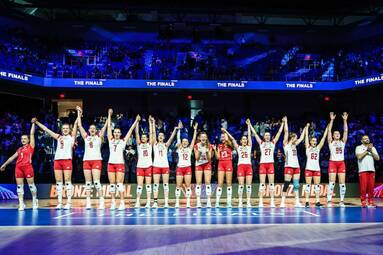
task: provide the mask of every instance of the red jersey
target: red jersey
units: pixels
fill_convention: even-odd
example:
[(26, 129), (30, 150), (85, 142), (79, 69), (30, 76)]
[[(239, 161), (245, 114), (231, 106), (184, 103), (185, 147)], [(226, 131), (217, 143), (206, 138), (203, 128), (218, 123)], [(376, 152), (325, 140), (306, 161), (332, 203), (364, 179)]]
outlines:
[(16, 160), (16, 165), (28, 165), (32, 163), (32, 157), (34, 150), (34, 149), (29, 143), (28, 145), (20, 147), (17, 151), (18, 155), (17, 162)]
[(218, 148), (220, 154), (219, 157), (221, 161), (231, 161), (232, 159), (232, 148), (229, 146), (225, 144), (220, 144), (219, 143)]

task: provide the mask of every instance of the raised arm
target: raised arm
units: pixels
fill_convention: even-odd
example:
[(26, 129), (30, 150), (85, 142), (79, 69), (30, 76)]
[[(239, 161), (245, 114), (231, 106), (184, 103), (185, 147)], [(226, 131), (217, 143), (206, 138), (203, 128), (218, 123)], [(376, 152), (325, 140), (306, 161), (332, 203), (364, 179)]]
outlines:
[(197, 133), (198, 123), (196, 122), (193, 126), (194, 131), (193, 133), (193, 137), (191, 143), (189, 147), (192, 149), (194, 148), (195, 140), (196, 142)]
[(347, 142), (348, 134), (348, 123), (347, 125), (348, 114), (347, 112), (343, 112), (342, 116), (343, 120), (343, 135), (342, 139), (345, 144)]
[(78, 124), (78, 119), (79, 119), (78, 117), (73, 125), (73, 127), (71, 135), (73, 138), (76, 138), (77, 134)]
[(304, 140), (305, 133), (306, 129), (308, 129), (310, 124), (308, 122), (305, 127), (303, 129), (301, 134), (299, 138), (296, 142), (295, 144), (298, 145)]
[(289, 132), (288, 125), (288, 121), (287, 117), (285, 117), (282, 119), (284, 123), (284, 134), (283, 145), (286, 145), (288, 142)]
[(111, 126), (111, 119), (113, 112), (113, 110), (112, 109), (108, 109), (108, 116), (106, 124), (107, 124), (107, 137), (109, 141), (113, 139), (113, 136)]
[(304, 134), (305, 132), (305, 147), (308, 148), (309, 148), (310, 145), (309, 140), (308, 128), (306, 128)]
[(139, 124), (138, 122), (135, 128), (135, 132), (136, 144), (138, 145), (142, 144), (141, 143), (139, 132)]
[(82, 119), (81, 121), (82, 113), (82, 109), (78, 106), (76, 106), (77, 114), (77, 124), (80, 131), (80, 133), (83, 139), (86, 139), (87, 135), (86, 131), (85, 130), (82, 125)]
[(41, 123), (36, 119), (35, 123), (36, 123), (37, 126), (45, 132), (49, 134), (52, 138), (57, 139), (58, 139), (58, 138), (60, 135), (52, 131), (44, 125)]
[(36, 120), (34, 117), (31, 122), (32, 122), (30, 133), (30, 144), (32, 148), (35, 148), (35, 124)]
[(126, 141), (130, 138), (134, 130), (137, 129), (138, 124), (141, 119), (139, 114), (138, 116), (137, 114), (135, 121), (130, 128), (127, 133), (124, 139)]
[(167, 147), (169, 147), (172, 143), (177, 133), (177, 131), (181, 129), (182, 128), (182, 124), (183, 123), (179, 122), (177, 127), (175, 127), (171, 135), (165, 145)]
[(149, 133), (152, 133), (152, 139), (148, 138), (151, 140), (152, 140), (152, 144), (156, 144), (157, 142), (156, 129), (155, 120), (154, 118), (150, 116), (149, 121), (150, 122), (152, 131)]
[(327, 140), (329, 144), (332, 142), (332, 131), (333, 123), (336, 117), (337, 116), (333, 113), (335, 112), (330, 112), (330, 122), (328, 126), (328, 129)]
[[(252, 125), (250, 123), (250, 129), (251, 131), (254, 135), (258, 144), (261, 144), (262, 142), (262, 140), (257, 133)], [(247, 119), (246, 122), (251, 120)]]
[(275, 145), (278, 141), (280, 137), (283, 130), (284, 125), (284, 121), (282, 120), (280, 127), (276, 135), (273, 140), (272, 140)]
[(100, 131), (99, 134), (99, 136), (102, 142), (104, 141), (104, 137), (106, 129), (107, 129), (108, 122), (107, 120), (104, 124), (104, 125)]
[(18, 156), (18, 152), (16, 152), (9, 158), (8, 159), (5, 163), (4, 161), (3, 165), (0, 167), (0, 171), (4, 171), (7, 165), (8, 165), (15, 160)]
[[(181, 130), (183, 128), (180, 128), (179, 130), (178, 128), (177, 135), (177, 142), (176, 146), (178, 149), (181, 145)], [(181, 126), (182, 124), (181, 120), (179, 123), (181, 123)]]
[(248, 146), (252, 147), (252, 141), (251, 128), (251, 124), (250, 119), (247, 119), (246, 122), (247, 126), (248, 130), (247, 128), (248, 134)]
[(324, 143), (325, 143), (328, 132), (329, 125), (328, 124), (321, 139), (320, 143), (318, 145), (319, 150), (323, 147)]
[(221, 131), (225, 133), (232, 142), (235, 149), (239, 148), (238, 147), (237, 141), (235, 139), (226, 129), (222, 128)]

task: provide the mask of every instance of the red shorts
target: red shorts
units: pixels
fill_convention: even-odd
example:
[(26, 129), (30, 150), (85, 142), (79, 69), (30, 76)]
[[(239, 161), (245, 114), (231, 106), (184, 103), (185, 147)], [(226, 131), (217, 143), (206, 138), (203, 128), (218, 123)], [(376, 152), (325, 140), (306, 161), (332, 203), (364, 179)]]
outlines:
[(205, 163), (201, 165), (195, 166), (195, 170), (198, 171), (210, 171), (212, 170), (211, 163), (212, 162), (209, 162)]
[(137, 167), (136, 170), (136, 175), (138, 176), (151, 177), (152, 175), (152, 166), (145, 168), (141, 168)]
[(124, 173), (125, 171), (125, 165), (123, 164), (118, 164), (108, 163), (108, 167), (107, 168), (108, 172), (119, 172)]
[(84, 161), (83, 162), (83, 170), (91, 170), (95, 169), (100, 170), (102, 169), (102, 161), (100, 160), (86, 160)]
[(218, 163), (218, 171), (230, 172), (233, 171), (232, 161), (228, 160), (225, 160), (221, 161), (221, 159)]
[(152, 171), (153, 169), (153, 174), (169, 174), (169, 167), (154, 167), (153, 165)]
[(58, 160), (54, 160), (54, 170), (72, 170), (72, 160), (70, 159), (62, 159)]
[(18, 178), (30, 178), (34, 177), (34, 172), (32, 164), (27, 164), (29, 165), (16, 165), (15, 170), (15, 177)]
[(274, 174), (274, 163), (260, 163), (259, 170), (259, 174)]
[(344, 173), (346, 172), (346, 168), (345, 163), (344, 161), (329, 161), (329, 164), (328, 173)]
[(252, 166), (249, 164), (240, 164), (242, 165), (238, 165), (237, 172), (237, 176), (240, 177), (248, 176), (252, 176), (253, 174)]
[(192, 175), (192, 170), (190, 166), (188, 167), (177, 167), (176, 172), (176, 176), (179, 176)]
[(306, 169), (305, 172), (305, 177), (310, 177), (315, 176), (319, 177), (321, 176), (321, 172), (319, 171), (310, 170)]
[(291, 175), (300, 174), (300, 168), (285, 167), (284, 171), (284, 175), (285, 174)]

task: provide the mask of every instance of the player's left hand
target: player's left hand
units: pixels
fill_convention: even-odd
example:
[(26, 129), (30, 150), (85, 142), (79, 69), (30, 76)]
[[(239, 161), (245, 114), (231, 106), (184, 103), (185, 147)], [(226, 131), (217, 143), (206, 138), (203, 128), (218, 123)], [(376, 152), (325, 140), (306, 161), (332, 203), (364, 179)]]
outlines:
[(342, 116), (343, 120), (347, 120), (348, 118), (348, 113), (347, 112), (343, 112)]

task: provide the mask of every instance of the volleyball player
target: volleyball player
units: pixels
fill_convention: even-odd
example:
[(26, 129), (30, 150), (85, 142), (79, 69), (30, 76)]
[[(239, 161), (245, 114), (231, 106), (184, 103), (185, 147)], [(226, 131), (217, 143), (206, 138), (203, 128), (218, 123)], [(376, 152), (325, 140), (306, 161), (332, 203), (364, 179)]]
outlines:
[(109, 148), (110, 154), (108, 162), (108, 177), (110, 184), (110, 191), (112, 199), (110, 210), (116, 210), (116, 204), (115, 200), (116, 194), (116, 190), (118, 191), (120, 199), (120, 204), (118, 210), (125, 210), (125, 200), (124, 202), (125, 194), (124, 180), (125, 174), (125, 163), (123, 155), (127, 143), (137, 125), (140, 119), (138, 114), (135, 121), (123, 139), (121, 139), (121, 129), (117, 127), (112, 130), (111, 123), (111, 119), (113, 112), (112, 108), (108, 110), (107, 129), (107, 135), (109, 144)]
[(259, 190), (259, 207), (262, 208), (263, 206), (263, 199), (264, 193), (266, 189), (266, 175), (268, 178), (269, 183), (270, 201), (270, 207), (275, 207), (274, 196), (274, 179), (275, 175), (274, 164), (274, 154), (275, 146), (278, 141), (283, 130), (284, 120), (282, 120), (280, 127), (275, 137), (272, 140), (270, 132), (265, 132), (262, 140), (257, 133), (251, 124), (250, 125), (251, 130), (255, 137), (258, 144), (259, 144), (261, 153), (259, 172), (260, 183)]
[(83, 170), (85, 179), (86, 199), (86, 209), (91, 209), (91, 202), (92, 180), (93, 178), (93, 184), (95, 188), (98, 193), (99, 199), (99, 209), (101, 210), (105, 209), (104, 200), (100, 178), (101, 173), (102, 169), (102, 164), (101, 147), (104, 140), (104, 136), (107, 125), (107, 121), (99, 132), (98, 131), (95, 124), (91, 124), (88, 129), (89, 135), (85, 130), (82, 125), (81, 117), (83, 112), (81, 108), (77, 106), (78, 115), (78, 119), (77, 121), (79, 130), (85, 144), (85, 150), (83, 158)]
[(296, 133), (289, 133), (288, 123), (287, 116), (284, 119), (284, 135), (283, 146), (285, 154), (284, 183), (282, 193), (282, 198), (280, 207), (283, 208), (285, 207), (285, 200), (287, 193), (288, 188), (292, 178), (293, 180), (293, 186), (295, 198), (295, 202), (294, 206), (297, 207), (302, 207), (302, 206), (299, 200), (299, 191), (300, 183), (299, 185), (300, 173), (300, 169), (297, 152), (297, 146), (304, 140), (305, 130), (309, 127), (307, 126), (304, 127), (300, 137), (298, 138)]
[(327, 136), (328, 130), (328, 126), (327, 126), (322, 137), (318, 145), (317, 137), (309, 137), (309, 128), (306, 128), (305, 133), (305, 138), (306, 156), (307, 158), (305, 172), (305, 179), (306, 183), (305, 188), (305, 208), (310, 206), (309, 200), (311, 189), (311, 184), (313, 179), (314, 186), (314, 190), (316, 199), (315, 207), (321, 207), (320, 200), (320, 188), (321, 172), (319, 160), (320, 156), (320, 152), (325, 142)]
[(242, 198), (244, 188), (245, 180), (246, 178), (246, 186), (247, 200), (246, 204), (247, 208), (251, 208), (252, 178), (253, 175), (252, 170), (251, 159), (252, 143), (250, 126), (251, 124), (249, 120), (246, 121), (247, 127), (247, 136), (245, 135), (241, 136), (240, 145), (236, 142), (235, 138), (231, 136), (229, 132), (225, 129), (222, 129), (223, 132), (225, 132), (233, 143), (234, 148), (237, 150), (238, 156), (238, 166), (237, 171), (238, 185), (239, 183), (238, 190), (239, 202), (238, 207), (241, 208), (243, 207), (243, 203)]
[(139, 122), (135, 129), (137, 147), (138, 155), (138, 159), (136, 171), (137, 177), (137, 185), (136, 194), (137, 194), (135, 207), (138, 208), (140, 207), (140, 199), (142, 192), (144, 182), (145, 180), (146, 187), (147, 201), (145, 207), (150, 208), (152, 188), (151, 189), (152, 173), (152, 150), (154, 143), (153, 135), (155, 137), (155, 127), (153, 127), (153, 122), (151, 121), (152, 117), (149, 115), (149, 138), (147, 134), (142, 134), (140, 138), (139, 129)]
[(184, 137), (181, 141), (181, 129), (178, 129), (177, 134), (177, 147), (178, 161), (176, 173), (176, 188), (175, 192), (176, 200), (175, 208), (179, 208), (179, 199), (181, 194), (181, 190), (183, 182), (185, 182), (186, 188), (186, 201), (187, 199), (186, 207), (190, 209), (191, 187), (192, 172), (191, 165), (191, 157), (193, 149), (195, 144), (197, 133), (198, 123), (195, 123), (193, 126), (194, 131), (192, 140), (190, 144), (189, 143), (188, 138)]
[(16, 181), (17, 187), (17, 193), (19, 201), (19, 205), (18, 210), (22, 212), (25, 208), (24, 197), (24, 179), (26, 179), (29, 188), (32, 195), (32, 209), (38, 209), (37, 189), (34, 182), (34, 172), (32, 164), (32, 156), (34, 151), (35, 145), (35, 140), (34, 136), (35, 132), (35, 123), (36, 119), (34, 118), (31, 125), (30, 136), (26, 135), (22, 135), (21, 140), (22, 146), (0, 167), (0, 171), (4, 171), (7, 165), (8, 165), (16, 159), (15, 174)]
[(65, 182), (65, 186), (67, 198), (67, 203), (63, 208), (67, 210), (71, 209), (71, 201), (73, 193), (73, 186), (71, 181), (72, 173), (72, 159), (73, 149), (77, 132), (77, 118), (71, 131), (70, 124), (64, 123), (61, 127), (61, 135), (52, 131), (41, 123), (36, 120), (36, 125), (40, 127), (44, 131), (50, 135), (53, 138), (57, 140), (57, 146), (55, 155), (54, 160), (54, 171), (56, 183), (56, 190), (58, 197), (58, 203), (55, 209), (63, 209), (62, 203), (63, 179)]
[(330, 114), (330, 121), (328, 135), (328, 141), (330, 152), (330, 157), (328, 173), (329, 173), (329, 181), (327, 197), (327, 206), (332, 208), (332, 197), (335, 186), (336, 178), (338, 175), (340, 197), (340, 201), (339, 206), (344, 208), (344, 199), (346, 191), (345, 179), (346, 173), (346, 168), (344, 158), (344, 151), (348, 136), (348, 127), (347, 123), (348, 115), (345, 111), (342, 115), (343, 123), (343, 135), (341, 139), (340, 131), (336, 131), (332, 132), (333, 123), (336, 117), (336, 116), (332, 111)]
[(232, 191), (232, 180), (233, 170), (232, 157), (233, 143), (225, 132), (222, 132), (220, 139), (221, 143), (217, 146), (213, 146), (213, 150), (215, 151), (216, 158), (218, 161), (218, 183), (216, 193), (216, 200), (215, 207), (220, 207), (220, 198), (222, 194), (222, 186), (226, 177), (227, 191), (227, 207), (231, 207)]
[[(182, 127), (182, 123), (178, 123), (180, 124), (173, 130), (169, 138), (165, 143), (165, 135), (163, 132), (159, 132), (157, 140), (155, 132), (153, 135), (154, 142), (153, 147), (154, 154), (153, 169), (153, 191), (154, 201), (153, 208), (158, 208), (158, 201), (159, 185), (161, 176), (162, 176), (164, 193), (164, 207), (167, 208), (169, 207), (168, 203), (169, 191), (169, 173), (168, 150), (169, 147), (172, 143), (176, 135), (177, 130)], [(156, 126), (154, 118), (151, 118), (152, 126), (155, 129)]]
[(211, 181), (212, 167), (211, 163), (212, 151), (213, 150), (211, 145), (209, 142), (207, 134), (204, 131), (199, 134), (199, 141), (194, 147), (195, 158), (196, 160), (195, 165), (196, 187), (197, 204), (197, 208), (202, 208), (201, 201), (201, 192), (202, 176), (204, 176), (206, 191), (207, 199), (207, 203), (206, 207), (209, 208), (211, 207), (211, 192), (212, 194), (211, 185)]

